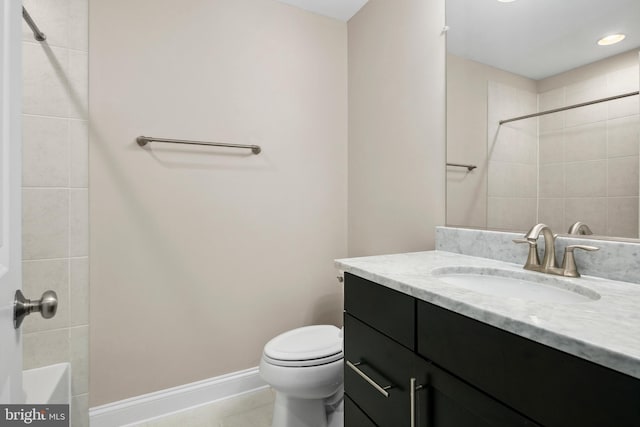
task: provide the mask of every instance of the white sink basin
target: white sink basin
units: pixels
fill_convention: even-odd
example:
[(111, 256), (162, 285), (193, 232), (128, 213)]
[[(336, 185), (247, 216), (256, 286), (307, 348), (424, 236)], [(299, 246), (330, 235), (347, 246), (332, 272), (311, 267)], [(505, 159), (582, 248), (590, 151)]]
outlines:
[(505, 297), (539, 302), (554, 303), (581, 303), (593, 301), (600, 298), (599, 294), (584, 286), (574, 283), (576, 279), (570, 280), (555, 276), (524, 271), (520, 272), (500, 269), (463, 266), (442, 267), (432, 270), (432, 274), (447, 284), (484, 294), (500, 297)]

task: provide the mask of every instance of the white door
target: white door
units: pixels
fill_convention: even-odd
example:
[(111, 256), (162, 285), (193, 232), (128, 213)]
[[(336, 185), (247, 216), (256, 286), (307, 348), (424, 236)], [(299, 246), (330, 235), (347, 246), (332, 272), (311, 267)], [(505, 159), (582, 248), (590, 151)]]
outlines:
[(23, 403), (21, 333), (13, 326), (13, 310), (14, 296), (17, 289), (21, 289), (21, 120), (21, 36), (22, 2), (18, 0), (0, 0), (0, 403)]

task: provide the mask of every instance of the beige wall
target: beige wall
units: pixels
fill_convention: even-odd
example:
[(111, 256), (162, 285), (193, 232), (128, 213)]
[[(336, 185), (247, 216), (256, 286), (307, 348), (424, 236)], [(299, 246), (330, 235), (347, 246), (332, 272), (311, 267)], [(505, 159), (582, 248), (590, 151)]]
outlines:
[[(92, 406), (256, 366), (265, 342), (280, 332), (311, 323), (341, 323), (341, 289), (336, 281), (333, 259), (346, 256), (347, 108), (347, 24), (268, 0), (92, 0), (90, 9), (91, 45), (91, 198), (90, 209), (92, 240), (91, 377)], [(147, 150), (136, 146), (135, 136), (144, 135), (262, 145), (263, 152), (258, 157), (236, 150), (154, 144)]]
[(445, 216), (445, 77), (444, 73), (445, 47), (441, 31), (444, 25), (444, 0), (370, 0), (362, 10), (349, 21), (349, 251), (352, 256), (430, 249), (434, 247), (435, 226), (444, 224)]
[(490, 81), (510, 86), (516, 89), (529, 92), (536, 92), (536, 81), (476, 62), (448, 54), (447, 59), (447, 161), (454, 163), (472, 164), (478, 167), (470, 173), (465, 169), (454, 167), (447, 167), (447, 224), (477, 227), (487, 227), (487, 220), (488, 126), (488, 85)]
[(23, 368), (30, 369), (65, 362), (71, 363), (72, 381), (71, 388), (72, 400), (71, 427), (88, 426), (88, 364), (89, 315), (88, 250), (88, 164), (87, 87), (88, 67), (87, 0), (25, 0), (24, 5), (47, 37), (45, 43), (37, 42), (27, 24), (23, 24), (23, 112), (22, 123), (23, 191), (23, 290), (27, 298), (38, 299), (46, 289), (57, 292), (59, 304), (56, 316), (48, 321), (37, 315), (28, 316), (23, 323)]

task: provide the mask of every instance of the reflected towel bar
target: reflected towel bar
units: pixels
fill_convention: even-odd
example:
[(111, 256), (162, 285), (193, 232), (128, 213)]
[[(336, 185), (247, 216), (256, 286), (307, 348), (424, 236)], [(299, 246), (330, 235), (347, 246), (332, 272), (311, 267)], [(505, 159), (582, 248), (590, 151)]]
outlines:
[(500, 125), (515, 121), (531, 118), (554, 113), (587, 106), (599, 103), (606, 102), (623, 98), (638, 95), (640, 94), (640, 91), (636, 91), (614, 96), (608, 97), (586, 102), (540, 112), (526, 115), (504, 120), (500, 120), (499, 123)]
[(46, 39), (46, 35), (42, 32), (40, 30), (27, 11), (23, 6), (22, 10), (22, 14), (24, 19), (31, 29), (34, 35), (34, 38), (38, 41), (45, 41)]
[(463, 164), (451, 163), (446, 163), (447, 166), (460, 167), (467, 168), (468, 171), (472, 171), (474, 169), (478, 167), (474, 165)]
[(150, 137), (144, 136), (140, 136), (135, 139), (140, 147), (144, 147), (147, 143), (152, 142), (172, 143), (181, 144), (195, 145), (210, 146), (220, 147), (235, 148), (250, 149), (252, 153), (258, 155), (261, 151), (261, 147), (256, 145), (226, 144), (228, 143), (210, 142), (196, 141), (184, 140), (161, 138)]

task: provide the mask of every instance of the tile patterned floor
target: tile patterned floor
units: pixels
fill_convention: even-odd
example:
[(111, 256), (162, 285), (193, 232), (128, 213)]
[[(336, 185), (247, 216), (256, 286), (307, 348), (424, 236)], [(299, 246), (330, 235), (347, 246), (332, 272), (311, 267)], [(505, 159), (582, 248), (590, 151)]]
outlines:
[(274, 392), (269, 388), (203, 405), (156, 419), (149, 420), (128, 427), (270, 427), (273, 412)]

